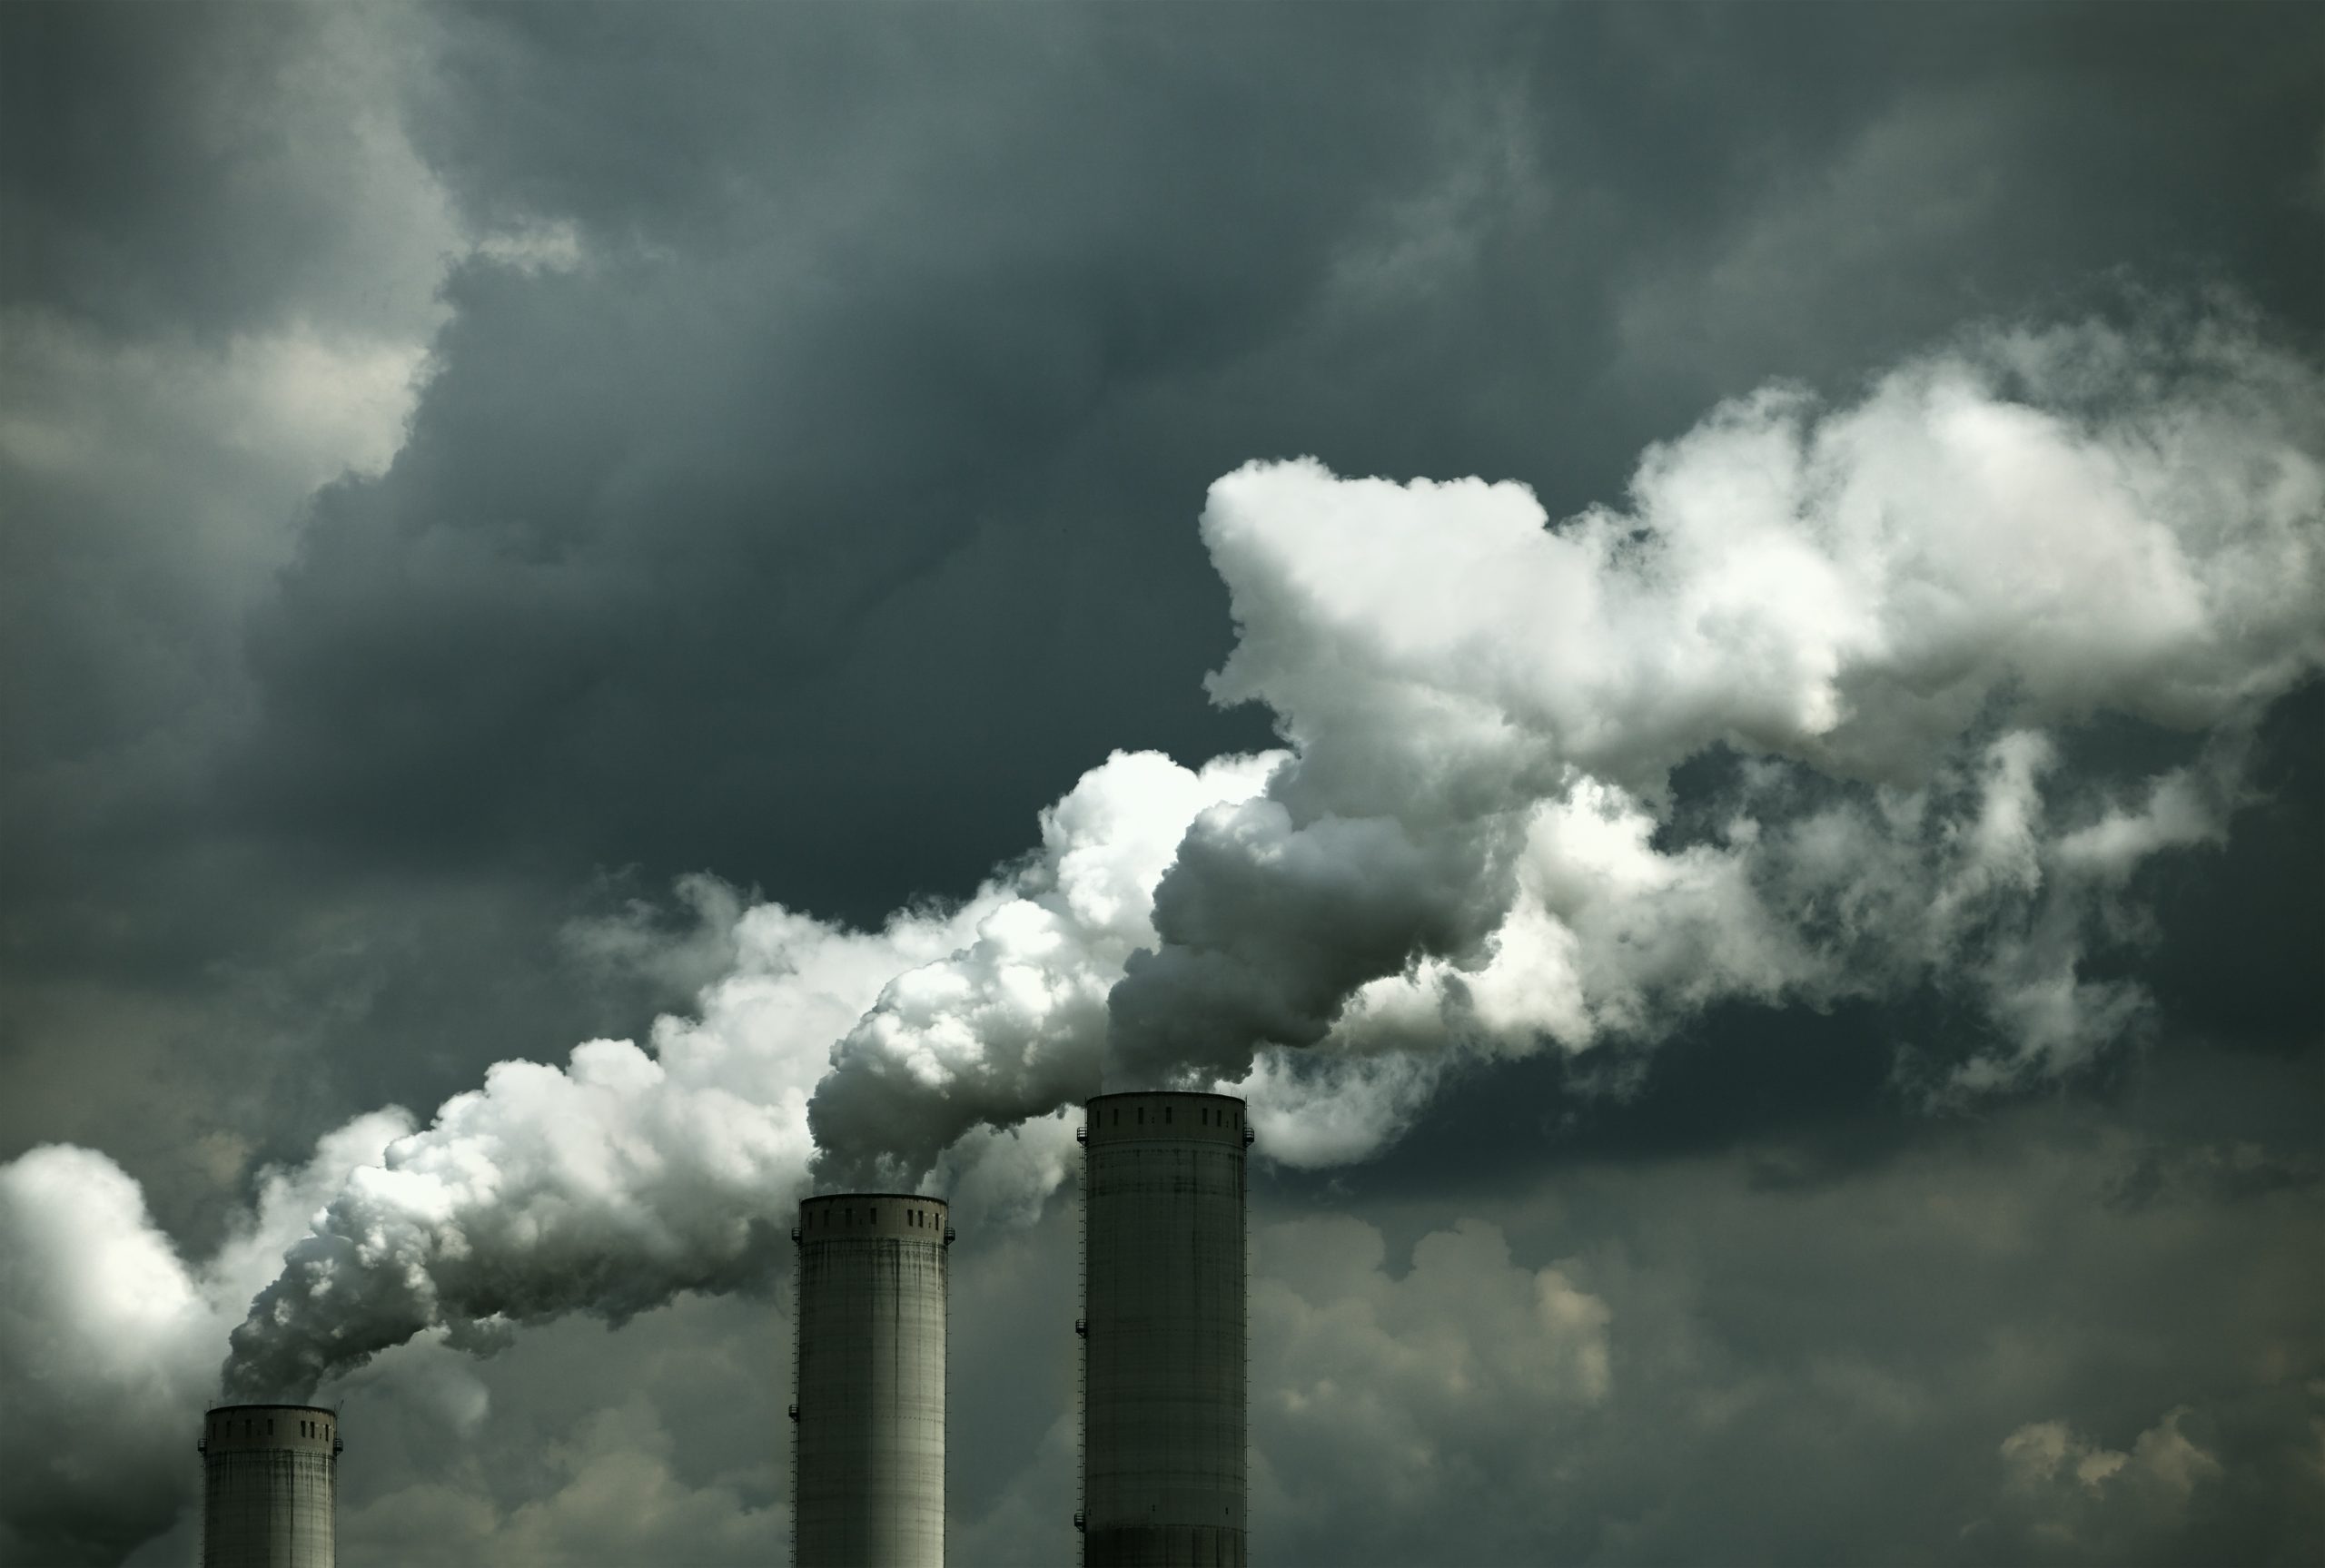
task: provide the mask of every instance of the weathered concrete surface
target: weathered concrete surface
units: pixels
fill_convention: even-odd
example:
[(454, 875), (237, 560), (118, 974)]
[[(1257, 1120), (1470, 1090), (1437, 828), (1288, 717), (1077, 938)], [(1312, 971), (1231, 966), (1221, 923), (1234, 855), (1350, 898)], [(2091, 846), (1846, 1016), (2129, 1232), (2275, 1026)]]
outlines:
[(335, 1498), (339, 1416), (330, 1408), (300, 1405), (241, 1405), (218, 1406), (206, 1413), (200, 1447), (204, 1464), (202, 1563), (204, 1568), (333, 1568), (335, 1562)]
[(811, 1198), (801, 1205), (798, 1254), (796, 1376), (795, 1562), (801, 1568), (940, 1568), (944, 1559), (948, 1261), (945, 1204), (912, 1196), (851, 1194)]
[(1243, 1102), (1226, 1096), (1172, 1092), (1105, 1095), (1087, 1102), (1084, 1133), (1083, 1562), (1090, 1568), (1242, 1568), (1247, 1514), (1245, 1123)]

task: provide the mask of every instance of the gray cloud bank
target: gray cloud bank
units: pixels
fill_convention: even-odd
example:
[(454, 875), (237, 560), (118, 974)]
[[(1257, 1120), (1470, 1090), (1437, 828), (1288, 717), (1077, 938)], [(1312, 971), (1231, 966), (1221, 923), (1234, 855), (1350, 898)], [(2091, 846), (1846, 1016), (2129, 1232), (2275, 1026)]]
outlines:
[[(360, 1396), (377, 1445), (350, 1474), (349, 1560), (747, 1560), (782, 1537), (777, 1408), (692, 1415), (756, 1364), (787, 1201), (811, 1180), (929, 1174), (964, 1209), (962, 1403), (994, 1424), (956, 1474), (961, 1561), (1055, 1559), (1070, 1500), (1070, 1238), (1046, 1199), (1073, 1167), (1061, 1105), (1093, 1087), (1187, 1077), (1241, 1084), (1260, 1111), (1270, 1385), (1260, 1407), (1262, 1535), (1295, 1559), (1419, 1553), (1418, 1518), (1472, 1519), (1466, 1556), (1873, 1558), (2267, 1558), (2314, 1535), (2312, 1340), (2248, 1302), (2316, 1303), (2316, 1279), (2282, 1265), (2315, 1229), (2318, 644), (2319, 25), (2303, 8), (1434, 8), (1011, 11), (87, 5), (0, 13), (0, 1371), (35, 1422), (1, 1438), (0, 1559), (112, 1561), (170, 1521), (192, 1475), (179, 1444), (240, 1321), (242, 1380)], [(1858, 1257), (1885, 1215), (1965, 1284), (1916, 1315)], [(1360, 1531), (1332, 1522), (1341, 1471), (1381, 1477)], [(1756, 1238), (1766, 1267), (1726, 1256), (1697, 1208)]]

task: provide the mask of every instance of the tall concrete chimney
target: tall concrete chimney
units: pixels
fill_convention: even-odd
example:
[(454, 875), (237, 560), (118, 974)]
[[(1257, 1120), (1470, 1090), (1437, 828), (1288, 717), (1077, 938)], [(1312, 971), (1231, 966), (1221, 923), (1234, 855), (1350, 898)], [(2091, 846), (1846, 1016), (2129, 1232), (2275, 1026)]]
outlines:
[(798, 1568), (941, 1568), (944, 1556), (949, 1228), (945, 1202), (897, 1194), (847, 1194), (810, 1198), (801, 1204), (797, 1241), (795, 1382), (794, 1560)]
[(1077, 1326), (1083, 1338), (1083, 1560), (1087, 1568), (1244, 1568), (1247, 1512), (1246, 1131), (1243, 1101), (1211, 1093), (1139, 1092), (1103, 1095), (1087, 1101), (1084, 1130), (1084, 1317)]
[(199, 1449), (204, 1459), (202, 1568), (334, 1568), (336, 1459), (341, 1448), (338, 1413), (324, 1406), (270, 1405), (226, 1405), (209, 1409)]

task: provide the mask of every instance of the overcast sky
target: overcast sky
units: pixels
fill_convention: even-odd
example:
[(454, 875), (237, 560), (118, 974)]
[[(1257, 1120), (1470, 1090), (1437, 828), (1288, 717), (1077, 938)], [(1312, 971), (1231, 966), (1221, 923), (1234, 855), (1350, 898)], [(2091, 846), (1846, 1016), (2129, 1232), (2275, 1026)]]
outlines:
[(1074, 1103), (1103, 1087), (1217, 1084), (1252, 1100), (1252, 1553), (1259, 1563), (2302, 1563), (2325, 1541), (2325, 12), (2300, 6), (24, 5), (0, 15), (0, 1562), (183, 1563), (195, 1552), (198, 1413), (227, 1388), (342, 1401), (341, 1563), (769, 1563), (788, 1553), (787, 1226), (811, 1185), (914, 1182), (953, 1197), (950, 1560), (1055, 1563), (1074, 1553)]

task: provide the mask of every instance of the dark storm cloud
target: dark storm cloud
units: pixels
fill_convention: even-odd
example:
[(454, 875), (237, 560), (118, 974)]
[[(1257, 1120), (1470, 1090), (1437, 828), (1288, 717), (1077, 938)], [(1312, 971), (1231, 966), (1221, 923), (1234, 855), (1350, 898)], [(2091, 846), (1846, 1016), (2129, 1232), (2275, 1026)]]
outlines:
[[(282, 769), (284, 798), (337, 831), (361, 819), (411, 848), (516, 831), (520, 843), (606, 833), (661, 868), (708, 863), (811, 903), (870, 916), (917, 884), (957, 887), (1001, 853), (1025, 799), (1123, 740), (1204, 751), (1223, 733), (1182, 685), (1162, 715), (1126, 714), (1104, 680), (1151, 692), (1217, 651), (1216, 592), (1169, 496), (1087, 490), (1151, 478), (1074, 471), (1076, 452), (1117, 399), (1242, 355), (1311, 291), (1333, 243), (1380, 182), (1410, 181), (1408, 116), (1333, 92), (1321, 70), (1259, 90), (1233, 48), (1174, 46), (1060, 13), (865, 28), (802, 12), (754, 50), (691, 17), (681, 31), (637, 13), (487, 12), (456, 27), (439, 125), (478, 127), (469, 161), (449, 163), (467, 202), (576, 220), (587, 261), (572, 273), (529, 278), (482, 264), (454, 281), (454, 317), (411, 441), (386, 479), (326, 497), (256, 650), (271, 723), (252, 765)], [(1132, 604), (1132, 635), (1075, 616), (1090, 602)], [(920, 781), (967, 754), (982, 764), (949, 791)], [(1234, 156), (1199, 156), (1176, 133), (1236, 145)], [(788, 76), (858, 89), (787, 94)], [(966, 69), (955, 45), (990, 56), (992, 74)], [(1180, 124), (1189, 102), (1217, 103), (1216, 115)]]
[(377, 185), (351, 202), (349, 179), (379, 179), (400, 138), (377, 104), (348, 88), (392, 72), (413, 31), (383, 15), (359, 30), (323, 8), (173, 5), (11, 5), (0, 29), (0, 303), (62, 311), (123, 337), (187, 332), (218, 336), (278, 323), (287, 312), (310, 311), (344, 327), (387, 325), (404, 302), (381, 285), (381, 253), (418, 247), (424, 261), (436, 237), (404, 223), (397, 192)]
[[(1231, 646), (1226, 597), (1192, 531), (1206, 485), (1250, 459), (1314, 452), (1341, 472), (1523, 478), (1556, 517), (1617, 497), (1641, 446), (1777, 375), (1847, 399), (1865, 375), (1975, 318), (2142, 317), (2155, 291), (2233, 289), (2281, 343), (2317, 346), (2323, 33), (2303, 7), (885, 10), (494, 5), (454, 13), (24, 5), (0, 11), (0, 563), (3, 1156), (55, 1137), (100, 1144), (141, 1177), (164, 1228), (205, 1254), (261, 1159), (302, 1159), (318, 1130), (391, 1098), (425, 1109), (504, 1056), (554, 1060), (585, 1035), (630, 1031), (731, 955), (731, 921), (667, 932), (631, 902), (701, 868), (796, 906), (870, 922), (916, 892), (958, 895), (1027, 842), (1030, 815), (1116, 746), (1159, 745), (1185, 762), (1268, 741), (1261, 713), (1212, 711), (1199, 682)], [(2314, 1342), (2243, 1312), (2254, 1291), (2313, 1304), (2315, 1281), (2271, 1273), (2314, 1215), (2297, 1129), (2314, 1125), (2320, 781), (2314, 688), (2280, 709), (2229, 841), (2152, 860), (2131, 890), (2158, 929), (2122, 951), (2157, 997), (2176, 1113), (2101, 1101), (2154, 1136), (2047, 1188), (2052, 1237), (2097, 1205), (2103, 1261), (2013, 1251), (1953, 1302), (1965, 1325), (2131, 1310), (2161, 1271), (2231, 1280), (2229, 1306), (2158, 1290), (2152, 1319), (2110, 1318), (2120, 1395), (2092, 1372), (1929, 1417), (1924, 1445), (1877, 1441), (1966, 1341), (1905, 1311), (1892, 1336), (1841, 1322), (1899, 1311), (1851, 1248), (1887, 1214), (1932, 1216), (1900, 1247), (1964, 1247), (1952, 1195), (2036, 1157), (1953, 1147), (1886, 1077), (1888, 1046), (1942, 1033), (1944, 998), (1808, 1017), (1739, 1007), (1588, 1087), (1543, 1060), (1458, 1082), (1450, 1112), (1506, 1114), (1508, 1168), (1434, 1119), (1388, 1163), (1342, 1174), (1390, 1244), (1370, 1277), (1280, 1275), (1270, 1342), (1307, 1375), (1363, 1366), (1301, 1302), (1347, 1295), (1396, 1343), (1428, 1330), (1481, 1347), (1561, 1258), (1566, 1331), (1539, 1359), (1445, 1363), (1507, 1373), (1517, 1400), (1479, 1422), (1542, 1467), (1498, 1471), (1417, 1381), (1382, 1386), (1449, 1457), (1410, 1508), (1476, 1521), (1469, 1555), (1598, 1545), (1604, 1557), (1919, 1553), (2264, 1555), (2315, 1514), (2298, 1457), (2305, 1395), (2235, 1360), (2262, 1340), (2314, 1367)], [(698, 1390), (772, 1363), (747, 1306), (703, 1306), (705, 1373), (659, 1337), (564, 1325), (484, 1368), (492, 1419), (462, 1405), (465, 1373), (382, 1375), (371, 1399), (425, 1403), (351, 1496), (348, 1555), (574, 1559), (644, 1519), (635, 1554), (718, 1560), (780, 1538), (756, 1423), (694, 1425)], [(997, 1425), (961, 1484), (965, 1561), (1070, 1550), (1065, 1335), (1044, 1379), (971, 1390)], [(1337, 1524), (1341, 1474), (1404, 1471), (1286, 1402), (1264, 1419), (1265, 1540), (1337, 1561), (1425, 1544), (1387, 1504)], [(1429, 1205), (1527, 1178), (1534, 1158), (1628, 1173), (1532, 1213)], [(965, 1277), (1002, 1364), (1049, 1353), (1032, 1324), (1054, 1299)], [(103, 1561), (171, 1503), (113, 1519), (52, 1487), (37, 1527)], [(1445, 1245), (1400, 1295), (1411, 1243), (1476, 1214), (1513, 1246)], [(1764, 1318), (1812, 1279), (1836, 1305), (1791, 1337)], [(1589, 1310), (1608, 1307), (1612, 1404), (1589, 1403)], [(1766, 1501), (1825, 1468), (1846, 1483), (1771, 1518)], [(603, 1366), (584, 1412), (539, 1365)], [(427, 347), (426, 383), (400, 450), (401, 379)], [(1549, 1524), (1509, 1510), (1564, 1464)], [(1661, 1246), (1665, 1271), (1632, 1290), (1619, 1255)], [(1612, 1439), (1604, 1463), (1558, 1445), (1567, 1423)], [(1854, 1199), (1864, 1208), (1822, 1254), (1808, 1233)], [(1071, 1274), (1063, 1234), (1042, 1255), (1029, 1279)], [(1735, 1257), (1693, 1215), (1739, 1218)], [(1767, 1424), (1719, 1424), (1766, 1389)], [(1820, 1370), (1814, 1337), (1863, 1351)]]
[(2313, 1050), (2325, 1039), (2325, 993), (2311, 981), (2320, 932), (2325, 932), (2325, 683), (2313, 683), (2271, 710), (2251, 779), (2256, 797), (2240, 813), (2229, 841), (2187, 863), (2155, 866), (2145, 872), (2162, 927), (2149, 969), (2156, 990), (2180, 1027), (2194, 1037), (2231, 1046), (2292, 1053)]
[[(391, 474), (327, 492), (250, 645), (262, 725), (208, 791), (167, 784), (163, 849), (232, 833), (255, 842), (271, 910), (288, 911), (317, 861), (525, 868), (529, 898), (628, 865), (650, 886), (700, 867), (808, 906), (870, 919), (915, 890), (957, 892), (1020, 843), (1024, 813), (1118, 744), (1194, 755), (1261, 739), (1255, 715), (1212, 714), (1195, 680), (1226, 648), (1223, 600), (1188, 527), (1204, 484), (1251, 456), (1312, 451), (1352, 471), (1509, 474), (1539, 485), (1552, 513), (1613, 492), (1637, 446), (1771, 372), (1847, 379), (1971, 312), (2053, 305), (2127, 260), (2162, 280), (2225, 277), (2295, 319), (2316, 309), (2292, 257), (2313, 219), (2314, 139), (2298, 12), (2158, 13), (2129, 25), (2038, 8), (1984, 14), (1981, 25), (1806, 11), (1424, 11), (1374, 8), (1324, 28), (1304, 12), (945, 14), (491, 6), (341, 51), (398, 83), (410, 132), (454, 207), (480, 232), (571, 224), (579, 266), (476, 259), (456, 272), (413, 438)], [(28, 75), (75, 84), (73, 114), (41, 115), (10, 178), (43, 259), (10, 281), (75, 311), (81, 280), (134, 266), (153, 281), (89, 295), (202, 324), (303, 297), (360, 318), (361, 304), (273, 270), (361, 279), (332, 257), (383, 248), (331, 180), (333, 137), (281, 133), (286, 109), (338, 89), (313, 20), (190, 12), (141, 26), (134, 12), (80, 7), (14, 12)], [(429, 1100), (500, 1050), (555, 1050), (563, 1033), (475, 1040), (452, 1073), (416, 1073), (396, 1091)], [(78, 704), (91, 686), (38, 646), (11, 664)], [(103, 684), (134, 641), (55, 633)], [(103, 875), (123, 840), (100, 827), (74, 863)], [(126, 981), (149, 962), (126, 952), (100, 961)]]
[(304, 498), (343, 468), (383, 463), (436, 311), (430, 298), (451, 233), (440, 195), (396, 129), (391, 84), (403, 62), (407, 16), (348, 11), (31, 5), (0, 14), (0, 113), (8, 116), (0, 178), (0, 1051), (13, 1092), (0, 1099), (0, 1147), (71, 1137), (123, 1149), (172, 1220), (215, 1235), (223, 1191), (241, 1185), (252, 1149), (292, 1155), (351, 1109), (321, 1041), (360, 1011), (367, 975), (338, 916), (358, 901), (216, 816), (208, 785), (250, 718), (244, 621), (286, 557)]
[[(1962, 315), (2080, 288), (2135, 235), (2023, 232), (2093, 168), (2139, 155), (2080, 131), (2037, 161), (1996, 159), (1997, 143), (2052, 141), (2021, 109), (2023, 47), (2068, 56), (2063, 19), (1964, 40), (1844, 24), (1777, 113), (1769, 67), (1803, 15), (1750, 27), (1710, 13), (1646, 21), (1380, 12), (1320, 35), (1293, 12), (1218, 15), (1191, 33), (1153, 17), (1051, 11), (926, 17), (493, 7), (459, 18), (424, 94), (420, 137), (463, 207), (484, 219), (573, 222), (588, 261), (573, 273), (525, 275), (481, 262), (456, 279), (436, 376), (395, 472), (326, 498), (256, 648), (270, 723), (249, 760), (270, 814), (451, 854), (498, 843), (720, 873), (866, 918), (915, 887), (959, 888), (1016, 842), (1018, 814), (1113, 743), (1201, 752), (1251, 733), (1208, 718), (1186, 679), (1222, 650), (1218, 594), (1183, 525), (1204, 482), (1252, 454), (1345, 453), (1359, 471), (1511, 473), (1569, 494), (1712, 394), (1773, 372), (1845, 376)], [(1982, 141), (1865, 174), (1905, 206), (1975, 173), (1982, 193), (1931, 254), (1782, 255), (1771, 274), (1731, 277), (1722, 321), (1765, 321), (1764, 289), (1804, 290), (1814, 309), (1707, 379), (1698, 325), (1655, 317), (1652, 279), (1705, 277), (1758, 242), (1743, 226), (1841, 180), (1924, 103), (1977, 125)], [(2142, 101), (2135, 135), (2265, 139), (2294, 83), (2213, 128), (2183, 102), (2203, 84), (2081, 68), (2077, 97)], [(2188, 264), (2268, 251), (2302, 167), (2290, 150)], [(1603, 380), (1632, 349), (1697, 365), (1651, 393)], [(1857, 330), (1848, 282), (1872, 289), (1887, 336)], [(1567, 51), (1588, 46), (1637, 69), (1563, 73)], [(2172, 163), (2137, 211), (2172, 212), (2178, 188)], [(2099, 228), (2137, 221), (2102, 196), (2088, 203)]]
[[(1715, 14), (1430, 16), (1384, 11), (1321, 35), (1292, 12), (1217, 17), (1193, 35), (1144, 17), (1052, 12), (859, 22), (812, 12), (656, 18), (620, 10), (494, 7), (454, 19), (414, 102), (417, 139), (477, 223), (572, 222), (584, 263), (564, 273), (478, 261), (455, 278), (434, 380), (395, 472), (328, 495), (253, 646), (267, 723), (234, 769), (231, 796), (291, 833), (405, 858), (639, 865), (648, 883), (698, 866), (861, 920), (916, 890), (957, 891), (1020, 841), (1022, 814), (1113, 745), (1153, 744), (1183, 756), (1260, 739), (1253, 715), (1209, 713), (1191, 678), (1224, 651), (1220, 593), (1185, 525), (1202, 484), (1252, 454), (1314, 450), (1364, 471), (1517, 474), (1574, 503), (1608, 494), (1637, 443), (1771, 370), (1845, 379), (1965, 311), (2054, 301), (2171, 225), (2170, 274), (2231, 275), (2281, 310), (2309, 303), (2268, 270), (2306, 173), (2283, 129), (2300, 110), (2290, 84), (2220, 106), (2205, 78), (2078, 64), (2073, 17), (1905, 33), (1787, 13), (1750, 28)], [(2228, 192), (2121, 140), (2093, 145), (2089, 125), (2266, 153), (2270, 170)], [(1836, 251), (1829, 230), (1858, 186), (1944, 219)], [(1727, 347), (1665, 307), (1716, 283), (1717, 325), (1784, 321), (1783, 333)], [(2077, 198), (2129, 159), (2156, 173), (2141, 202)], [(2056, 67), (2085, 110), (2056, 136), (2034, 90)], [(2171, 216), (2193, 201), (2221, 211), (2199, 230)], [(1824, 65), (1787, 75), (1776, 66), (1796, 45)], [(2089, 222), (2029, 222), (2087, 205)]]

